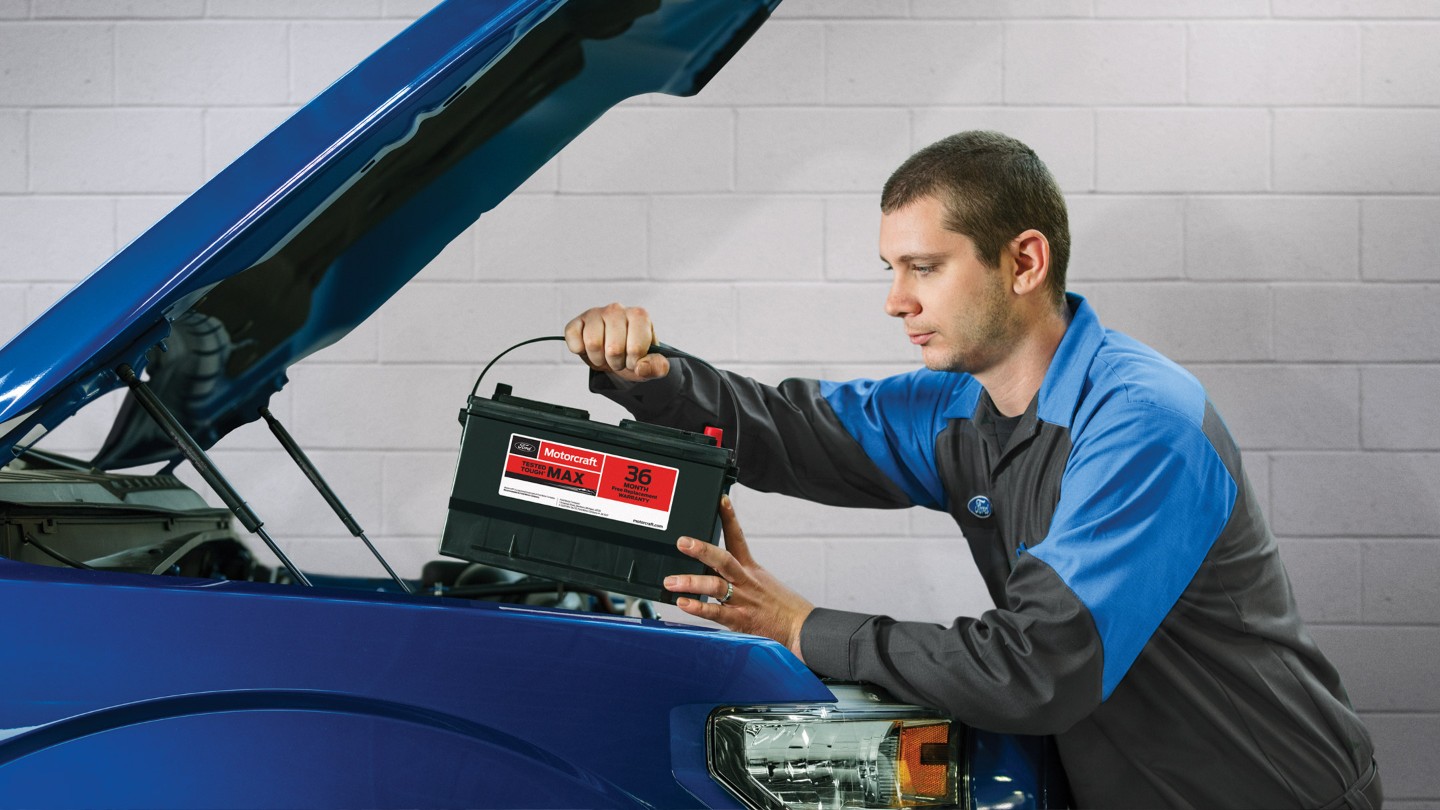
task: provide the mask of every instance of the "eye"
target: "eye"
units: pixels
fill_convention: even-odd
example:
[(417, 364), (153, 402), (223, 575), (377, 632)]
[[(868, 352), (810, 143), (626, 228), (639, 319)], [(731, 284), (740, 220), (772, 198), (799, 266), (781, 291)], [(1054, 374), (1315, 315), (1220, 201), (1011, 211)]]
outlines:
[(918, 265), (918, 264), (911, 267), (912, 272), (920, 276), (927, 276), (934, 272), (937, 268), (933, 265)]

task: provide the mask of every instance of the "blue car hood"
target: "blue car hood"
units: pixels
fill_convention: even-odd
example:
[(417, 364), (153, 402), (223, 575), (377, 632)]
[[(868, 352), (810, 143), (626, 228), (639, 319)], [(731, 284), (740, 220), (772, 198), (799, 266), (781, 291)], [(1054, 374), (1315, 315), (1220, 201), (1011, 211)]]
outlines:
[[(779, 0), (448, 0), (381, 47), (83, 281), (0, 350), (0, 459), (25, 449), (88, 402), (121, 385), (114, 369), (124, 364), (148, 372), (150, 386), (204, 448), (249, 420), (284, 386), (289, 365), (340, 339), (377, 309), (469, 225), (503, 199), (609, 107), (629, 96), (653, 91), (685, 96), (697, 92), (766, 18)], [(111, 470), (178, 458), (179, 452), (128, 399), (93, 466)]]

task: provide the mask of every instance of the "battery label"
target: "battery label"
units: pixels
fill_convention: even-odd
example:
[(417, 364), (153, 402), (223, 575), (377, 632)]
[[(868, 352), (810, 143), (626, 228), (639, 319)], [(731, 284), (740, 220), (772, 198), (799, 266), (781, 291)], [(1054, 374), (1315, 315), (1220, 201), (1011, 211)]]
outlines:
[(648, 462), (557, 443), (512, 433), (499, 490), (500, 495), (664, 531), (668, 525), (672, 501), (678, 478), (678, 469)]

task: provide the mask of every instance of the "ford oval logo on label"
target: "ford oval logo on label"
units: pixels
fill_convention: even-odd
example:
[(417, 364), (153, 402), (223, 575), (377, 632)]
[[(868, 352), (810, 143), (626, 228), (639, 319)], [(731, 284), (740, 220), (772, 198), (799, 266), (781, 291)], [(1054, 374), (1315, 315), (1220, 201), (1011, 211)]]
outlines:
[(969, 500), (967, 504), (968, 511), (975, 516), (979, 518), (987, 518), (991, 516), (992, 512), (992, 505), (988, 497), (981, 495), (977, 495)]

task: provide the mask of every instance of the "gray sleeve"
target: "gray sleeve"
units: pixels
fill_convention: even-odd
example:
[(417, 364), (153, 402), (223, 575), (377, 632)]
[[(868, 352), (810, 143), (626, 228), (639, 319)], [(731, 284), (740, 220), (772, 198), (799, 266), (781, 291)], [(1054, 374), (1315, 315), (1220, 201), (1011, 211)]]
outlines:
[(1089, 612), (1051, 569), (1039, 560), (1025, 559), (1012, 576), (1008, 608), (988, 611), (978, 618), (959, 618), (949, 625), (897, 621), (892, 618), (818, 608), (806, 619), (801, 632), (801, 653), (807, 665), (822, 676), (875, 683), (901, 699), (942, 710), (971, 725), (997, 732), (1043, 735), (1063, 732), (1095, 710), (1102, 700), (1102, 644)]
[[(1051, 734), (1067, 729), (1099, 706), (1102, 688), (1102, 646), (1090, 612), (1049, 566), (1026, 554), (1009, 578), (1009, 605), (974, 618), (958, 618), (949, 626), (817, 608), (802, 627), (801, 648), (807, 666), (824, 676), (875, 683), (903, 700), (940, 709), (973, 726), (1006, 733)], [(813, 380), (788, 380), (775, 387), (682, 360), (672, 360), (672, 371), (663, 379), (629, 386), (600, 373), (592, 376), (592, 389), (616, 401), (644, 421), (698, 431), (711, 424), (723, 427), (730, 445), (738, 415), (740, 480), (748, 486), (835, 505), (897, 507), (912, 505), (910, 499), (874, 464), (832, 411)]]
[(736, 449), (740, 482), (753, 489), (781, 493), (831, 505), (878, 508), (899, 508), (913, 505), (909, 497), (879, 469), (841, 423), (820, 393), (817, 380), (790, 379), (771, 387), (730, 372), (720, 372), (683, 359), (671, 359), (671, 372), (663, 379), (628, 385), (602, 373), (591, 373), (591, 390), (619, 403), (640, 420), (698, 432), (710, 424), (724, 429), (725, 445)]

